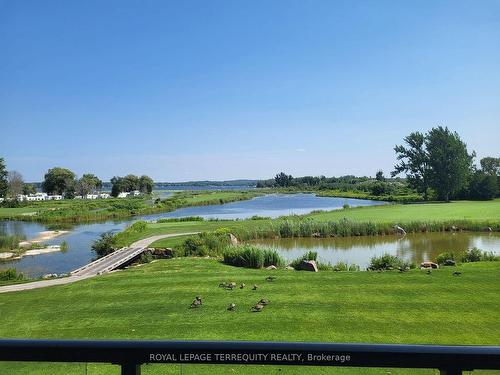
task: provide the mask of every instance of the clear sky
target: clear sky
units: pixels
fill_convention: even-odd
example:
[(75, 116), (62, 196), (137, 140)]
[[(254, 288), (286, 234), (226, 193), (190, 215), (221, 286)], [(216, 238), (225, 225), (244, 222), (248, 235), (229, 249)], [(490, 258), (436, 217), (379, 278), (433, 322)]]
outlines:
[(40, 181), (48, 168), (55, 166), (69, 167), (78, 174), (91, 172), (106, 180), (114, 175), (147, 174), (160, 181), (179, 181), (203, 179), (267, 178), (282, 170), (293, 175), (374, 175), (379, 167), (388, 174), (395, 162), (393, 147), (413, 130), (425, 131), (439, 124), (457, 131), (479, 157), (500, 155), (500, 1), (380, 1), (289, 0), (215, 1), (102, 1), (0, 0), (0, 155), (5, 158), (9, 169), (21, 171), (27, 181)]

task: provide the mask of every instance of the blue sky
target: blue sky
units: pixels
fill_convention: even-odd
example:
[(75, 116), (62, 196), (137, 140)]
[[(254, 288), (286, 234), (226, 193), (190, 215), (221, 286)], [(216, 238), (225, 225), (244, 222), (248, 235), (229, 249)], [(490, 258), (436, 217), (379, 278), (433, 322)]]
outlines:
[(373, 175), (380, 167), (388, 174), (395, 162), (393, 147), (413, 130), (425, 131), (439, 124), (455, 129), (479, 156), (500, 156), (500, 1), (229, 1), (0, 1), (0, 155), (5, 158), (9, 169), (19, 170), (28, 181), (41, 180), (48, 167), (65, 166), (80, 174), (92, 171), (104, 179), (129, 173), (148, 174), (160, 181), (179, 181), (203, 179), (267, 178), (282, 170), (295, 175)]

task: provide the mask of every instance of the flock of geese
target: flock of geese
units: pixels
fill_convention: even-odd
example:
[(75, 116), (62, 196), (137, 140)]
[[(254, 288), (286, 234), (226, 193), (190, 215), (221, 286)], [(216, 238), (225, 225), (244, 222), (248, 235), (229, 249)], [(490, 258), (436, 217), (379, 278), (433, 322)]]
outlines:
[[(261, 312), (264, 308), (264, 307), (268, 305), (270, 301), (266, 299), (262, 298), (258, 303), (254, 305), (251, 309), (252, 312)], [(231, 282), (227, 283), (223, 282), (219, 284), (219, 288), (223, 288), (227, 290), (233, 290), (237, 288), (237, 282)], [(200, 307), (204, 304), (200, 296), (196, 296), (195, 298), (189, 307), (191, 309)], [(227, 309), (229, 311), (236, 311), (236, 303), (230, 303)], [(268, 276), (265, 280), (268, 282), (272, 282), (277, 278), (274, 276)], [(239, 285), (239, 289), (243, 289), (247, 286), (244, 282)], [(254, 284), (252, 288), (254, 291), (258, 289), (258, 285)]]

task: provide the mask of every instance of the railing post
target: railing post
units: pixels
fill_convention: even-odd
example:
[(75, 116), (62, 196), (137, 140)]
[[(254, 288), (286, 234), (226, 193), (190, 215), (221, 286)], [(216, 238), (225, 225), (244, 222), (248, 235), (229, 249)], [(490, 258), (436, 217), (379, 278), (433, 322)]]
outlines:
[(140, 364), (132, 363), (123, 363), (119, 366), (121, 366), (121, 375), (140, 375), (141, 373), (141, 366)]
[(439, 369), (440, 373), (440, 375), (462, 375), (462, 369), (454, 368), (449, 368), (447, 369)]

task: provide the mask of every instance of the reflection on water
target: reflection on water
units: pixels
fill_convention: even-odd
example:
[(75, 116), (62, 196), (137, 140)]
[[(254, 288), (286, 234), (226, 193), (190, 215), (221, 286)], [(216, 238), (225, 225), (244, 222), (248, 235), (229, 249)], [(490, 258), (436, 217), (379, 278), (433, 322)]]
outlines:
[(459, 253), (467, 249), (474, 247), (500, 254), (500, 235), (495, 233), (421, 233), (417, 234), (409, 234), (402, 238), (393, 236), (355, 237), (327, 238), (322, 239), (312, 238), (302, 238), (267, 240), (258, 240), (254, 242), (278, 249), (283, 256), (289, 260), (295, 259), (308, 251), (317, 251), (319, 261), (328, 262), (334, 264), (338, 262), (354, 263), (364, 268), (368, 266), (371, 257), (382, 255), (386, 253), (399, 256), (417, 263), (428, 260), (435, 260), (438, 254), (445, 252)]

